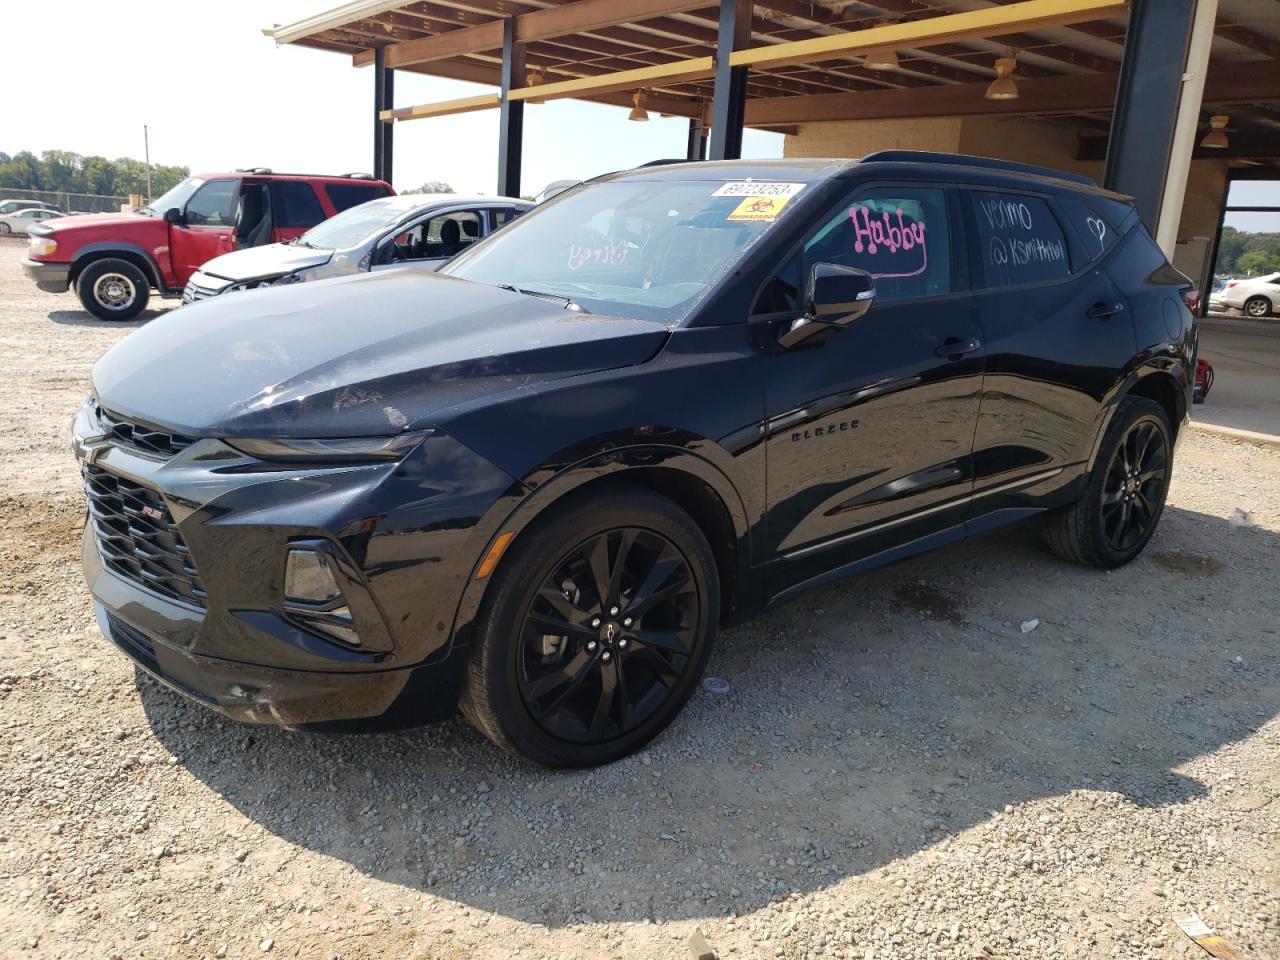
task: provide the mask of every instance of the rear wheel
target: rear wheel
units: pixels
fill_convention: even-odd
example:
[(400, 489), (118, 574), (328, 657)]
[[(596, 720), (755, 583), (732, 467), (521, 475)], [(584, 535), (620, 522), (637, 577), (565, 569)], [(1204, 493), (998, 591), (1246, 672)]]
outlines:
[(145, 309), (150, 295), (150, 284), (143, 271), (129, 261), (118, 259), (103, 259), (91, 263), (80, 273), (76, 286), (77, 293), (85, 309), (100, 319), (111, 321), (126, 321), (134, 319)]
[(635, 751), (673, 721), (694, 690), (709, 657), (715, 634), (718, 588), (712, 551), (694, 521), (671, 501), (643, 489), (619, 485), (546, 515), (523, 533), (505, 557), (485, 598), (462, 705), (469, 720), (495, 743), (513, 754), (547, 765), (579, 767), (608, 763)]
[(1266, 296), (1252, 296), (1245, 302), (1243, 310), (1246, 316), (1257, 318), (1264, 318), (1270, 315), (1272, 311), (1272, 306), (1271, 302)]
[(1163, 407), (1148, 398), (1130, 397), (1123, 400), (1105, 436), (1081, 500), (1046, 517), (1045, 534), (1049, 547), (1060, 556), (1081, 564), (1102, 568), (1117, 568), (1137, 556), (1152, 536), (1163, 511), (1171, 476), (1172, 460), (1171, 430)]
[(0, 236), (7, 236), (12, 233), (12, 229), (8, 223), (0, 221)]

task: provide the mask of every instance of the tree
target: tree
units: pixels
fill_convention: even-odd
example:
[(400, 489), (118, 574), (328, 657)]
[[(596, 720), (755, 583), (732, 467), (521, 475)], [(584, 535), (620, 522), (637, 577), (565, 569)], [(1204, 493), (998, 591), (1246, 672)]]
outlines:
[(427, 181), (417, 188), (402, 192), (410, 194), (451, 194), (456, 192), (452, 186), (445, 182), (441, 181)]
[(1238, 271), (1249, 277), (1263, 275), (1280, 271), (1280, 258), (1258, 250), (1252, 250), (1241, 255), (1236, 262)]
[[(38, 158), (31, 151), (21, 151), (13, 155), (0, 152), (0, 187), (113, 196), (146, 193), (146, 164), (131, 158), (119, 158), (113, 161), (100, 156), (85, 157), (70, 151), (48, 150)], [(165, 192), (189, 174), (188, 167), (153, 165), (151, 179), (153, 196)]]

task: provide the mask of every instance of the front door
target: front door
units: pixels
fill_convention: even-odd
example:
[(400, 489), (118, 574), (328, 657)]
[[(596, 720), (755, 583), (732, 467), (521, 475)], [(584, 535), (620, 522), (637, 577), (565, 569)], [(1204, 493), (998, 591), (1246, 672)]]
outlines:
[(183, 286), (194, 272), (208, 260), (236, 249), (235, 222), (240, 181), (236, 179), (207, 180), (192, 196), (185, 207), (182, 223), (170, 224), (170, 256), (175, 276), (175, 286)]
[(371, 269), (376, 270), (400, 266), (411, 266), (430, 271), (436, 270), (455, 255), (479, 239), (482, 233), (480, 212), (475, 210), (456, 210), (429, 217), (406, 227), (397, 235), (380, 244), (375, 253)]
[(876, 300), (867, 315), (800, 349), (770, 351), (765, 366), (767, 478), (767, 556), (775, 556), (773, 584), (777, 593), (834, 569), (898, 549), (921, 549), (963, 530), (972, 483), (972, 438), (977, 417), (984, 358), (975, 306), (967, 288), (965, 258), (956, 256), (961, 232), (951, 191), (940, 186), (902, 185), (864, 187), (845, 200), (762, 289), (752, 321), (774, 327), (804, 299), (800, 291), (814, 263), (825, 262), (866, 269), (876, 280)]

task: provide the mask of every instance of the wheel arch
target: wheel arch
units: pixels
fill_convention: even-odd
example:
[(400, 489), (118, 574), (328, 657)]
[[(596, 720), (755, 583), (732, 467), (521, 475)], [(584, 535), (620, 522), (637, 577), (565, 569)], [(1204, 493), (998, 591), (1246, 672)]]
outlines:
[(105, 259), (119, 259), (130, 263), (142, 270), (153, 288), (163, 292), (164, 287), (158, 267), (148, 252), (141, 247), (132, 244), (102, 243), (87, 245), (77, 252), (71, 263), (69, 278), (70, 285), (74, 288), (83, 270), (93, 263)]
[(1187, 415), (1192, 374), (1185, 363), (1173, 362), (1148, 363), (1133, 370), (1115, 388), (1105, 405), (1105, 412), (1099, 419), (1087, 463), (1087, 469), (1092, 470), (1099, 454), (1103, 439), (1121, 403), (1126, 397), (1135, 396), (1151, 399), (1162, 407), (1168, 418), (1174, 442), (1179, 439), (1181, 426)]
[(505, 555), (529, 525), (571, 495), (576, 497), (604, 485), (631, 484), (648, 489), (669, 499), (688, 513), (708, 540), (715, 558), (721, 594), (720, 623), (728, 622), (742, 605), (743, 587), (750, 570), (749, 541), (750, 525), (742, 498), (728, 477), (709, 461), (682, 449), (649, 447), (611, 450), (567, 467), (537, 487), (508, 512), (490, 524), (490, 534), (475, 561), (459, 600), (451, 633), (453, 645), (468, 644), (492, 576), (477, 579), (477, 570), (500, 534), (515, 534), (502, 550)]

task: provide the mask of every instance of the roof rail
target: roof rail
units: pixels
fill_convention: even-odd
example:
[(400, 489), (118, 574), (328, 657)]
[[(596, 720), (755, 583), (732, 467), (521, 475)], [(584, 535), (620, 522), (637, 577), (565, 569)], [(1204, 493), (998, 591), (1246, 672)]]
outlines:
[(1094, 187), (1099, 185), (1090, 177), (1051, 168), (997, 159), (955, 154), (906, 150), (882, 150), (861, 157), (861, 162), (915, 162), (964, 166), (1027, 174), (1075, 182)]
[(374, 180), (373, 175), (365, 172), (351, 172), (339, 174), (323, 174), (288, 172), (277, 172), (268, 167), (246, 167), (242, 168), (236, 168), (235, 172), (264, 175), (328, 178), (343, 178), (365, 180)]

